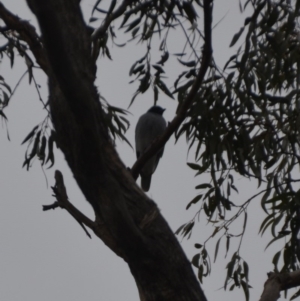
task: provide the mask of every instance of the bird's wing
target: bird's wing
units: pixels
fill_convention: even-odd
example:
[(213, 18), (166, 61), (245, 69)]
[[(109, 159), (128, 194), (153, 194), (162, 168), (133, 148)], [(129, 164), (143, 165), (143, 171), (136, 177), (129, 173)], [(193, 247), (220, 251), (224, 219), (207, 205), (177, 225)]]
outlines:
[(139, 120), (136, 127), (135, 136), (136, 148), (136, 152), (139, 152), (140, 155), (145, 152), (148, 147), (152, 144), (154, 140), (162, 134), (166, 127), (166, 123), (163, 117), (160, 115), (155, 114), (151, 113), (147, 113), (143, 115), (142, 115)]
[[(151, 113), (147, 113), (142, 115), (139, 120), (137, 124), (135, 133), (136, 151), (138, 157), (144, 153), (150, 146), (154, 141), (156, 139), (163, 133), (166, 127), (166, 123), (164, 119), (161, 115)], [(159, 152), (147, 161), (141, 171), (142, 185), (143, 190), (148, 191), (147, 188), (149, 189), (151, 181), (151, 176), (154, 172), (158, 164), (159, 160), (163, 153), (164, 147)]]

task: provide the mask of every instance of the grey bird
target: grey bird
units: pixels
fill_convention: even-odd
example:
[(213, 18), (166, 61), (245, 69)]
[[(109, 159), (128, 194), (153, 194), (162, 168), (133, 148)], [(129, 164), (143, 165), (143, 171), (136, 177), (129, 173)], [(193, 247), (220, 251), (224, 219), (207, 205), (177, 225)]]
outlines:
[[(153, 106), (144, 114), (140, 117), (137, 123), (135, 131), (135, 135), (136, 153), (138, 159), (150, 146), (164, 131), (166, 128), (166, 122), (162, 115), (165, 110), (159, 106)], [(140, 172), (142, 189), (145, 191), (148, 191), (150, 187), (152, 174), (154, 173), (157, 167), (158, 163), (164, 152), (164, 148), (162, 148), (153, 156), (146, 163)]]

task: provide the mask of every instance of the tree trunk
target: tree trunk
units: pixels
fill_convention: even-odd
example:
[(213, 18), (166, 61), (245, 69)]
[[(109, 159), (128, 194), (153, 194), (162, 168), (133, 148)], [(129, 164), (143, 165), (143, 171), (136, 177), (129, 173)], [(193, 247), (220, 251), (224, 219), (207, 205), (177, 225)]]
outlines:
[(97, 221), (103, 230), (102, 240), (117, 254), (123, 258), (128, 264), (137, 284), (141, 300), (197, 300), (206, 301), (205, 296), (180, 245), (166, 222), (161, 215), (155, 203), (146, 196), (139, 188), (119, 158), (109, 136), (98, 94), (94, 84), (96, 67), (91, 56), (91, 40), (82, 16), (78, 0), (28, 0), (28, 4), (38, 19), (46, 52), (50, 66), (49, 74), (49, 97), (52, 120), (56, 133), (57, 144), (64, 154), (76, 180), (87, 200), (94, 208)]

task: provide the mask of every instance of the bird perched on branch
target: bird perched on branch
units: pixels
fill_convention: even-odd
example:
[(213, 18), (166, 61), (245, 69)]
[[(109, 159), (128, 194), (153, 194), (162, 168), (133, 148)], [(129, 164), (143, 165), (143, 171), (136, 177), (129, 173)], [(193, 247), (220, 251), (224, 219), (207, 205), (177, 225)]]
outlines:
[[(138, 158), (147, 150), (157, 137), (158, 138), (163, 133), (166, 128), (166, 122), (162, 115), (165, 110), (159, 106), (153, 106), (144, 114), (140, 117), (136, 126), (135, 132), (136, 154)], [(140, 172), (142, 189), (145, 191), (148, 191), (150, 187), (152, 175), (155, 171), (159, 161), (162, 156), (164, 151), (164, 146), (154, 155), (147, 161), (143, 167)]]

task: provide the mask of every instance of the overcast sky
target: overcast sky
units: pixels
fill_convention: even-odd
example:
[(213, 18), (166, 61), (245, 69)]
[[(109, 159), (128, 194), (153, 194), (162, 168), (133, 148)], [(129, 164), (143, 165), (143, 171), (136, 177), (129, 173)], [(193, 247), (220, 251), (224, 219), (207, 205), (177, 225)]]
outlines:
[[(89, 239), (74, 219), (61, 209), (46, 212), (42, 212), (42, 205), (54, 203), (50, 187), (54, 184), (53, 176), (56, 168), (62, 171), (70, 200), (74, 205), (93, 218), (92, 210), (79, 190), (60, 152), (56, 151), (55, 156), (56, 162), (54, 167), (43, 171), (38, 161), (35, 162), (29, 172), (22, 168), (27, 145), (20, 145), (23, 139), (33, 127), (43, 120), (45, 113), (33, 86), (29, 86), (27, 77), (22, 82), (5, 112), (9, 120), (8, 126), (11, 142), (6, 139), (6, 128), (4, 122), (0, 131), (1, 146), (0, 153), (0, 191), (1, 195), (0, 210), (0, 300), (10, 301), (63, 300), (81, 301), (112, 300), (139, 300), (135, 283), (125, 262), (114, 254), (96, 237)], [(185, 139), (181, 139), (175, 146), (173, 137), (166, 145), (164, 155), (152, 180), (149, 196), (153, 198), (173, 230), (193, 218), (197, 210), (197, 205), (185, 210), (186, 205), (196, 194), (194, 189), (195, 185), (209, 181), (205, 176), (194, 178), (193, 172), (185, 163), (193, 161), (193, 154), (187, 157), (187, 145)], [(111, 48), (113, 60), (101, 59), (98, 65), (98, 76), (96, 82), (100, 93), (112, 104), (126, 109), (137, 86), (129, 85), (128, 71), (137, 58), (142, 56), (143, 51), (133, 43), (126, 49)], [(272, 270), (271, 259), (275, 249), (271, 248), (264, 252), (269, 236), (261, 238), (257, 236), (260, 223), (264, 216), (260, 209), (259, 199), (250, 206), (249, 215), (249, 223), (241, 252), (250, 267), (251, 300), (257, 300), (262, 292), (267, 272)], [(232, 37), (242, 25), (244, 16), (240, 14), (237, 0), (217, 0), (215, 4), (214, 24), (224, 18), (213, 32), (214, 56), (221, 67), (233, 53), (229, 46)], [(243, 300), (243, 291), (225, 292), (220, 288), (224, 285), (226, 261), (224, 257), (225, 241), (220, 246), (219, 257), (213, 267), (211, 276), (202, 285), (208, 300)], [(179, 239), (189, 259), (198, 251), (194, 247), (194, 243), (201, 243), (212, 233), (213, 229), (203, 216), (189, 240)], [(153, 104), (153, 96), (151, 92), (138, 98), (131, 108), (129, 118), (131, 126), (126, 137), (134, 144), (134, 128), (138, 118), (142, 114)], [(0, 67), (0, 73), (13, 88), (26, 69), (21, 59), (16, 57), (15, 66), (11, 71), (8, 61), (4, 59)], [(21, 18), (36, 24), (34, 16), (29, 12), (24, 0), (4, 0), (4, 4)], [(255, 192), (256, 184), (236, 177), (236, 185), (241, 192), (233, 198), (238, 203), (244, 201)], [(135, 152), (124, 143), (118, 142), (117, 149), (124, 163), (131, 167), (135, 160)], [(167, 121), (173, 120), (177, 102), (161, 95), (158, 104), (167, 109), (164, 115)], [(47, 88), (45, 75), (36, 72), (37, 80), (40, 85), (43, 98), (47, 100)], [(183, 41), (173, 37), (171, 50), (174, 54), (182, 49)], [(85, 16), (89, 17), (92, 8), (93, 0), (83, 1)], [(170, 87), (179, 72), (175, 64), (168, 69), (175, 77), (169, 79)], [(209, 248), (213, 260), (215, 242)], [(228, 258), (236, 249), (232, 248)], [(157, 59), (162, 54), (157, 53)]]

